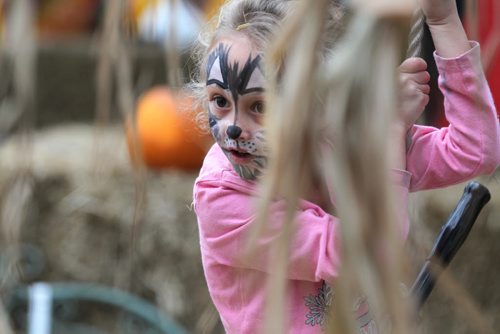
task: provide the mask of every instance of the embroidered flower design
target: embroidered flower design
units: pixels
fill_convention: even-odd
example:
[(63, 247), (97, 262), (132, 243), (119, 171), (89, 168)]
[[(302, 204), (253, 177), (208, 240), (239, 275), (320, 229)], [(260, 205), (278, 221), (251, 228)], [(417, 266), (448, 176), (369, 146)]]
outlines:
[(310, 312), (306, 315), (306, 319), (305, 324), (311, 326), (320, 325), (323, 329), (328, 320), (327, 318), (329, 307), (332, 305), (334, 294), (331, 288), (323, 281), (322, 287), (318, 289), (318, 295), (311, 295), (304, 297), (305, 305), (309, 308)]

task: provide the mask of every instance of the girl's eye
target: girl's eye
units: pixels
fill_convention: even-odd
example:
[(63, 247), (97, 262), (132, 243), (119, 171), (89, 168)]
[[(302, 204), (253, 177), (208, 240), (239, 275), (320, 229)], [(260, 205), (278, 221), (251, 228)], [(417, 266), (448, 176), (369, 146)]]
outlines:
[(215, 96), (213, 99), (215, 102), (217, 106), (217, 107), (222, 108), (227, 108), (229, 105), (229, 101), (225, 98), (221, 96)]
[(260, 101), (255, 103), (252, 106), (252, 110), (257, 113), (261, 113), (260, 114), (264, 113), (264, 103)]

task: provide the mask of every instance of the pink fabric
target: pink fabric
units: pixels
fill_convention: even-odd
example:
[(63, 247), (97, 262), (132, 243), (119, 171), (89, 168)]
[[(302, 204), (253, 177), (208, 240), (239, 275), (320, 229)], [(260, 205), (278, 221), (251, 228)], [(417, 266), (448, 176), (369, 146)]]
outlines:
[(442, 187), (465, 181), (476, 176), (494, 172), (500, 162), (500, 131), (498, 118), (491, 93), (488, 86), (481, 66), (479, 45), (475, 42), (471, 42), (472, 49), (460, 57), (452, 59), (444, 59), (435, 54), (436, 65), (440, 74), (438, 81), (439, 86), (444, 96), (444, 105), (446, 118), (451, 124), (447, 127), (439, 129), (431, 127), (415, 125), (412, 130), (412, 143), (407, 156), (407, 169), (412, 175), (410, 191)]
[[(272, 205), (270, 222), (264, 235), (258, 241), (257, 254), (249, 258), (242, 258), (248, 233), (255, 218), (253, 199), (256, 193), (255, 184), (238, 176), (218, 146), (214, 145), (207, 155), (194, 187), (194, 206), (198, 219), (203, 266), (210, 293), (227, 333), (260, 333), (264, 321), (267, 273), (272, 269), (270, 262), (270, 246), (280, 233), (284, 207), (278, 200)], [(406, 208), (408, 191), (439, 187), (463, 181), (479, 174), (490, 173), (498, 166), (500, 159), (499, 125), (492, 99), (480, 66), (479, 46), (475, 45), (470, 51), (456, 59), (445, 59), (435, 56), (441, 74), (440, 85), (446, 96), (445, 102), (446, 114), (451, 125), (444, 129), (416, 126), (412, 129), (413, 141), (407, 156), (407, 168), (409, 172), (395, 171), (395, 182), (401, 194), (401, 202)], [(332, 300), (333, 292), (330, 287), (337, 276), (340, 262), (339, 245), (339, 221), (311, 202), (301, 201), (298, 209), (297, 230), (292, 241), (288, 275), (287, 299), (287, 314), (290, 333), (320, 333), (325, 309)], [(368, 334), (373, 324), (364, 312), (359, 321)], [(406, 216), (402, 221), (402, 236), (406, 238), (409, 226)]]

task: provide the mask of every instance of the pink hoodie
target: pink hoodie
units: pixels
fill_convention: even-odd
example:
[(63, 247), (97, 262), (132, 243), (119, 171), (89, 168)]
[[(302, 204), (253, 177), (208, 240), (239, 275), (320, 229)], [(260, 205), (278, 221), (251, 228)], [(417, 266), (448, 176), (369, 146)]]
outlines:
[[(255, 217), (253, 201), (256, 194), (255, 183), (240, 178), (218, 146), (214, 145), (207, 155), (194, 187), (194, 206), (198, 219), (202, 260), (209, 290), (227, 333), (260, 333), (264, 320), (267, 273), (273, 268), (269, 264), (270, 246), (280, 233), (284, 211), (283, 203), (278, 201), (272, 204), (271, 215), (267, 232), (258, 242), (258, 252), (251, 258), (242, 258), (245, 242)], [(464, 181), (478, 175), (492, 173), (500, 163), (500, 135), (498, 119), (490, 92), (480, 65), (479, 46), (475, 43), (470, 51), (454, 59), (444, 59), (435, 55), (440, 76), (439, 85), (445, 96), (445, 111), (451, 126), (441, 129), (414, 125), (412, 131), (413, 141), (407, 155), (407, 171), (395, 171), (397, 187), (401, 194), (402, 204), (407, 204), (408, 191), (441, 187)], [(334, 292), (331, 287), (337, 276), (339, 267), (340, 223), (337, 218), (326, 213), (318, 206), (308, 201), (301, 201), (299, 205), (295, 237), (291, 241), (287, 293), (287, 322), (290, 333), (320, 333), (325, 322), (325, 310), (334, 300)], [(358, 322), (363, 333), (374, 333), (373, 324), (365, 307), (358, 308)], [(402, 234), (405, 239), (409, 228), (408, 219), (402, 219)]]

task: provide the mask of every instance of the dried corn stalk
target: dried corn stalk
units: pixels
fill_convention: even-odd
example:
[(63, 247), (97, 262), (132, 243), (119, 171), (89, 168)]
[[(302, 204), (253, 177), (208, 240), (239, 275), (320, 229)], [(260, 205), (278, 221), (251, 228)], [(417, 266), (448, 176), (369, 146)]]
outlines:
[(335, 210), (342, 223), (342, 251), (343, 261), (341, 275), (334, 288), (336, 295), (329, 333), (357, 333), (352, 310), (354, 301), (361, 295), (366, 296), (382, 333), (386, 330), (383, 319), (391, 318), (390, 326), (396, 333), (409, 332), (408, 305), (400, 294), (399, 282), (404, 278), (401, 257), (403, 253), (396, 216), (397, 198), (392, 191), (389, 172), (392, 154), (389, 128), (396, 111), (396, 69), (406, 51), (408, 30), (413, 9), (409, 1), (394, 6), (386, 2), (357, 2), (353, 18), (338, 48), (324, 61), (316, 54), (323, 36), (324, 16), (329, 1), (319, 0), (312, 2), (298, 2), (300, 16), (292, 17), (270, 57), (276, 61), (270, 66), (277, 66), (282, 54), (287, 54), (280, 86), (271, 87), (271, 93), (280, 90), (279, 94), (271, 94), (268, 117), (268, 135), (271, 151), (269, 170), (263, 180), (260, 224), (255, 231), (264, 230), (266, 213), (272, 198), (283, 197), (288, 203), (287, 222), (276, 248), (270, 287), (267, 333), (286, 333), (282, 312), (284, 300), (286, 263), (290, 238), (293, 234), (294, 207), (299, 198), (307, 198), (307, 193), (315, 189), (329, 202), (328, 189), (335, 188)]

